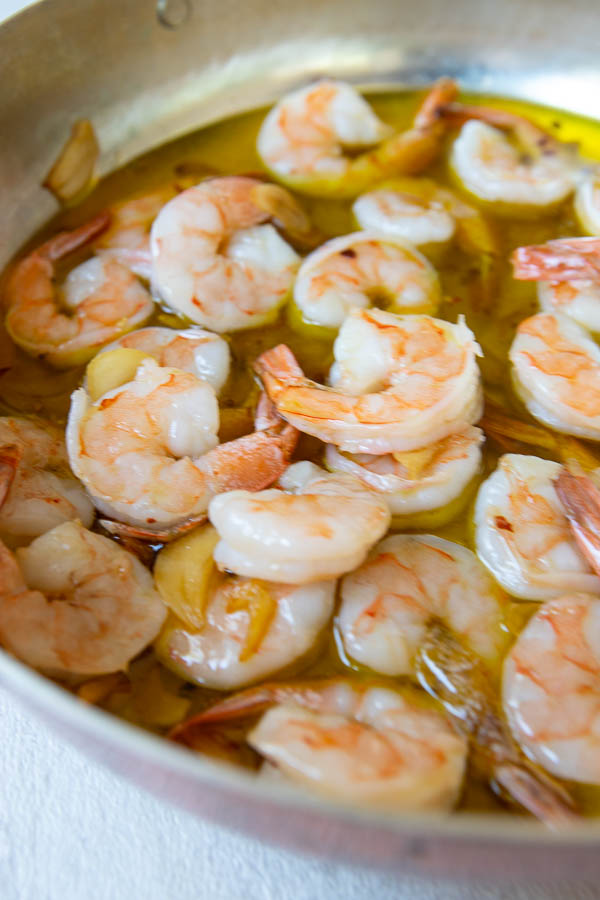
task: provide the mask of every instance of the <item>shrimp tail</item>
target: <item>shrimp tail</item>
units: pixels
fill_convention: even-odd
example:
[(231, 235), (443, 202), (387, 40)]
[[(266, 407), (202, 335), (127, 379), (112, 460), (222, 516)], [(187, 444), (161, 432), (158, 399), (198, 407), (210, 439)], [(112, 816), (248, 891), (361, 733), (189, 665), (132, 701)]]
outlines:
[(579, 548), (593, 569), (600, 575), (600, 491), (593, 483), (589, 477), (582, 475), (575, 475), (564, 467), (554, 483), (557, 494), (566, 511), (566, 515)]
[(73, 230), (61, 232), (42, 245), (35, 251), (35, 255), (51, 262), (55, 262), (63, 258), (96, 238), (109, 227), (111, 220), (110, 212), (102, 212), (83, 225)]
[(221, 445), (205, 454), (196, 464), (208, 477), (209, 483), (214, 493), (222, 493), (239, 489), (258, 491), (265, 489), (275, 482), (287, 468), (299, 435), (297, 430), (280, 419), (279, 424), (264, 431), (257, 431)]
[(497, 705), (495, 692), (481, 661), (439, 620), (434, 619), (428, 625), (427, 634), (418, 652), (415, 664), (418, 679), (423, 688), (440, 703), (454, 722), (457, 730), (470, 740), (473, 765), (490, 782), (502, 788), (508, 798), (551, 827), (579, 819), (569, 794), (552, 779), (535, 769), (520, 753), (508, 731)]
[(550, 827), (558, 827), (580, 821), (580, 816), (575, 810), (572, 799), (560, 785), (538, 772), (532, 772), (525, 766), (509, 763), (497, 766), (494, 771), (494, 776), (497, 783), (510, 797)]
[(279, 399), (288, 387), (306, 384), (306, 379), (292, 351), (285, 344), (281, 344), (264, 352), (254, 363), (254, 370), (261, 379), (270, 399), (277, 405)]
[(372, 166), (375, 170), (380, 169), (381, 176), (388, 174), (417, 174), (429, 166), (441, 152), (443, 139), (446, 133), (448, 125), (443, 113), (446, 106), (456, 97), (458, 90), (456, 83), (451, 78), (443, 78), (437, 81), (426, 96), (415, 117), (413, 125), (410, 129), (385, 141), (382, 145), (365, 156), (365, 162)]
[(0, 509), (7, 497), (14, 480), (23, 455), (23, 448), (15, 444), (0, 445)]
[(204, 514), (199, 516), (191, 517), (182, 522), (173, 525), (165, 529), (154, 531), (125, 523), (107, 519), (100, 519), (99, 524), (112, 535), (125, 540), (129, 539), (145, 541), (153, 541), (157, 543), (167, 543), (185, 534), (206, 522), (208, 516)]
[(545, 244), (520, 247), (515, 250), (511, 257), (514, 278), (518, 280), (544, 280), (559, 282), (590, 279), (596, 281), (600, 281), (600, 238), (571, 238), (550, 241)]

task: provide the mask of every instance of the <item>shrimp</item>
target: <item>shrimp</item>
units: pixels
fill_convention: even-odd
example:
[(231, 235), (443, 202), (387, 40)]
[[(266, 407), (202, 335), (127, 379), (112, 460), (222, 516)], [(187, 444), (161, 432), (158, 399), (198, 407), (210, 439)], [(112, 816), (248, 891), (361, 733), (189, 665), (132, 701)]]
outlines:
[(575, 212), (584, 231), (591, 235), (600, 236), (600, 169), (596, 168), (582, 177), (577, 187), (575, 197)]
[(456, 324), (420, 315), (398, 316), (378, 310), (352, 309), (343, 324), (334, 345), (335, 362), (330, 373), (330, 387), (325, 387), (305, 378), (290, 350), (284, 344), (269, 350), (257, 360), (255, 367), (280, 415), (300, 430), (352, 453), (383, 454), (417, 449), (432, 444), (478, 420), (482, 411), (482, 394), (476, 357), (481, 352), (463, 318)]
[(155, 564), (155, 582), (165, 602), (173, 612), (155, 645), (156, 652), (163, 663), (184, 679), (216, 690), (232, 690), (270, 675), (304, 657), (314, 647), (331, 617), (335, 594), (335, 581), (324, 581), (302, 586), (279, 584), (234, 576), (220, 576), (211, 557), (219, 536), (209, 524), (160, 551)]
[(529, 123), (531, 130), (512, 126), (512, 117), (505, 122), (501, 113), (499, 120), (493, 117), (495, 124), (514, 130), (527, 156), (523, 155), (498, 128), (483, 121), (466, 121), (453, 144), (451, 155), (451, 165), (456, 175), (467, 191), (481, 200), (495, 204), (496, 211), (516, 205), (522, 208), (537, 211), (553, 209), (570, 195), (574, 188), (574, 168), (557, 149), (549, 137)]
[(458, 637), (439, 620), (432, 619), (421, 642), (415, 662), (417, 677), (421, 686), (442, 705), (460, 734), (469, 739), (471, 753), (469, 761), (470, 770), (491, 783), (495, 793), (519, 805), (551, 827), (576, 823), (580, 818), (570, 795), (564, 788), (525, 758), (512, 738), (502, 716), (496, 688), (480, 658), (461, 643)]
[(285, 426), (257, 432), (218, 446), (219, 409), (213, 388), (190, 373), (159, 365), (149, 357), (138, 367), (134, 380), (111, 390), (92, 404), (85, 387), (73, 393), (66, 435), (71, 467), (90, 493), (97, 508), (123, 522), (155, 532), (205, 513), (210, 498), (216, 493), (241, 487), (258, 490), (272, 483), (284, 471), (295, 444), (295, 430)]
[(541, 601), (557, 597), (569, 590), (595, 592), (600, 590), (600, 580), (591, 570), (572, 535), (565, 509), (555, 489), (554, 480), (562, 470), (559, 463), (531, 456), (508, 454), (500, 458), (498, 467), (480, 488), (475, 507), (476, 548), (479, 558), (504, 588), (515, 597), (526, 600)]
[(533, 417), (556, 431), (600, 441), (600, 350), (589, 334), (571, 319), (564, 315), (540, 313), (521, 322), (509, 352), (515, 390)]
[(503, 672), (503, 705), (513, 735), (526, 753), (548, 771), (560, 777), (600, 786), (600, 736), (598, 725), (600, 714), (600, 598), (586, 593), (571, 593), (565, 595), (544, 603), (530, 620), (517, 639), (505, 662)]
[(551, 241), (546, 244), (520, 247), (515, 250), (512, 256), (515, 277), (519, 280), (538, 280), (538, 297), (542, 310), (549, 313), (565, 314), (583, 327), (593, 332), (600, 333), (600, 240), (593, 238), (570, 238)]
[(393, 535), (375, 546), (364, 564), (342, 580), (338, 627), (345, 650), (356, 661), (379, 673), (391, 676), (414, 674), (414, 658), (431, 617), (440, 618), (462, 637), (473, 651), (489, 663), (497, 662), (506, 643), (506, 636), (502, 628), (503, 612), (503, 596), (473, 553), (461, 545), (430, 535)]
[(446, 244), (455, 236), (460, 246), (469, 253), (498, 254), (498, 248), (496, 238), (481, 213), (451, 190), (441, 187), (434, 181), (424, 178), (404, 178), (391, 180), (358, 197), (352, 207), (355, 218), (361, 228), (373, 230), (390, 237), (394, 237), (411, 242), (415, 246), (426, 245), (430, 248)]
[[(266, 116), (258, 135), (257, 150), (266, 167), (276, 178), (295, 190), (318, 196), (354, 197), (387, 175), (418, 173), (428, 166), (441, 150), (446, 125), (440, 114), (441, 109), (456, 96), (457, 86), (449, 79), (440, 79), (426, 96), (409, 131), (397, 134), (377, 117), (360, 94), (348, 83), (326, 79), (294, 91), (280, 100)], [(375, 148), (351, 156), (346, 151), (367, 147)]]
[(251, 577), (291, 584), (303, 584), (334, 577), (352, 570), (363, 561), (370, 547), (388, 530), (390, 514), (386, 501), (367, 489), (356, 479), (347, 475), (332, 475), (305, 461), (293, 465), (280, 477), (279, 484), (283, 490), (273, 489), (252, 494), (247, 491), (234, 491), (215, 497), (209, 505), (209, 517), (222, 539), (215, 549), (214, 559), (220, 569)]
[(340, 679), (291, 684), (266, 684), (230, 697), (174, 729), (172, 739), (193, 745), (195, 735), (208, 725), (246, 716), (271, 706), (247, 736), (248, 743), (287, 778), (328, 798), (358, 806), (390, 811), (449, 810), (457, 801), (465, 771), (467, 744), (454, 730), (443, 715), (427, 707), (417, 692), (401, 692), (376, 685), (350, 683)]
[(160, 211), (179, 192), (177, 184), (165, 184), (156, 190), (124, 202), (111, 208), (111, 222), (109, 227), (95, 242), (96, 252), (116, 260), (142, 278), (150, 281), (152, 273), (150, 247), (150, 227)]
[(483, 432), (478, 428), (470, 426), (460, 432), (456, 432), (428, 447), (402, 454), (398, 453), (375, 456), (364, 454), (343, 454), (333, 445), (326, 445), (325, 455), (327, 467), (333, 471), (346, 472), (356, 477), (366, 486), (385, 497), (393, 516), (412, 516), (433, 511), (441, 511), (446, 507), (452, 517), (454, 501), (462, 495), (481, 467)]
[[(57, 293), (54, 284), (56, 262), (88, 243), (108, 226), (109, 218), (105, 213), (73, 231), (59, 234), (31, 253), (18, 263), (7, 283), (5, 298), (7, 306), (6, 327), (13, 341), (30, 355), (41, 358), (58, 368), (66, 368), (84, 363), (94, 356), (98, 349), (121, 335), (142, 325), (152, 315), (154, 304), (151, 296), (131, 272), (113, 260), (93, 257), (72, 270), (64, 283), (61, 296)], [(61, 300), (66, 310), (61, 311)]]
[(301, 265), (294, 287), (294, 301), (306, 320), (329, 328), (339, 328), (350, 309), (369, 307), (373, 305), (383, 306), (393, 312), (434, 313), (441, 300), (441, 291), (437, 274), (426, 258), (405, 242), (391, 237), (383, 238), (375, 232), (356, 232), (328, 241), (308, 256)]
[(218, 394), (229, 376), (230, 364), (230, 355), (229, 346), (225, 340), (214, 333), (195, 327), (183, 330), (175, 330), (163, 327), (149, 327), (131, 332), (104, 348), (98, 355), (119, 348), (139, 350), (151, 356), (163, 367), (175, 367), (209, 383)]
[(164, 604), (154, 588), (151, 574), (136, 558), (109, 539), (88, 531), (79, 522), (66, 522), (35, 539), (29, 547), (18, 549), (14, 556), (0, 541), (0, 640), (6, 649), (28, 664), (52, 676), (83, 675), (100, 675), (125, 669), (130, 661), (154, 639), (162, 626), (166, 613)]
[(232, 176), (212, 179), (183, 192), (165, 205), (152, 225), (150, 240), (152, 259), (152, 283), (155, 290), (167, 305), (197, 323), (219, 333), (259, 326), (273, 320), (290, 291), (300, 259), (290, 245), (283, 240), (270, 222), (272, 216), (261, 201), (262, 182), (248, 177)]
[(49, 423), (14, 417), (0, 417), (0, 538), (12, 547), (25, 543), (66, 521), (78, 518), (86, 527), (91, 525), (95, 510), (84, 489), (70, 472), (62, 431)]

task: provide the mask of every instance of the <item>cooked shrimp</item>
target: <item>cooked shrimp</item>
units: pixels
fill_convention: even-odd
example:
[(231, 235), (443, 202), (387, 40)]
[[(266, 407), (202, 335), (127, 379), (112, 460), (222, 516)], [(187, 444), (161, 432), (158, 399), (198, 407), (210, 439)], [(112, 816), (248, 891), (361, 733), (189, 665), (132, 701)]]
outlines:
[(208, 516), (222, 538), (215, 551), (214, 558), (219, 568), (251, 577), (292, 584), (303, 584), (334, 577), (352, 570), (364, 560), (370, 546), (383, 536), (390, 524), (390, 513), (386, 502), (367, 489), (356, 479), (347, 475), (332, 475), (305, 461), (292, 465), (280, 478), (279, 483), (283, 490), (273, 489), (252, 494), (247, 491), (234, 491), (215, 497), (210, 504)]
[(476, 361), (480, 351), (472, 333), (461, 316), (457, 325), (421, 315), (397, 316), (383, 311), (354, 309), (350, 311), (340, 330), (334, 346), (335, 363), (330, 374), (330, 387), (324, 387), (305, 378), (290, 350), (284, 344), (269, 350), (258, 359), (255, 367), (280, 415), (300, 430), (349, 452), (380, 454), (405, 451), (425, 447), (478, 420), (482, 410), (480, 376)]
[(508, 454), (500, 458), (497, 470), (481, 485), (475, 508), (476, 544), (479, 557), (507, 592), (521, 599), (540, 601), (557, 597), (569, 590), (600, 591), (600, 579), (592, 573), (571, 532), (564, 508), (556, 492), (554, 481), (561, 471), (561, 464), (531, 456)]
[(544, 603), (522, 631), (505, 661), (503, 673), (503, 705), (514, 737), (529, 756), (550, 772), (560, 777), (592, 784), (600, 784), (600, 736), (598, 725), (600, 714), (600, 597), (587, 594), (570, 592), (564, 596)]
[(460, 497), (480, 469), (484, 436), (480, 429), (470, 426), (460, 432), (456, 432), (428, 447), (414, 451), (376, 456), (364, 454), (343, 454), (333, 445), (326, 445), (326, 463), (329, 469), (348, 473), (356, 477), (366, 486), (384, 496), (394, 516), (410, 516), (447, 507)]
[(218, 394), (229, 376), (230, 362), (229, 346), (225, 340), (214, 333), (195, 327), (183, 330), (175, 330), (163, 327), (148, 327), (128, 334), (104, 348), (101, 353), (121, 347), (138, 350), (151, 356), (163, 367), (175, 367), (209, 383)]
[(302, 262), (294, 287), (294, 300), (306, 320), (329, 328), (339, 328), (350, 309), (369, 307), (373, 304), (383, 306), (393, 312), (434, 313), (442, 299), (438, 277), (428, 260), (404, 241), (393, 238), (383, 238), (375, 232), (357, 232), (327, 241)]
[(591, 235), (600, 236), (600, 170), (596, 169), (583, 176), (577, 187), (575, 197), (575, 212), (584, 231)]
[(300, 259), (290, 245), (283, 240), (270, 222), (272, 216), (260, 201), (262, 182), (248, 177), (232, 176), (209, 180), (178, 195), (161, 210), (151, 229), (152, 277), (153, 287), (167, 305), (199, 324), (218, 332), (224, 332), (259, 326), (273, 319), (289, 293)]
[(92, 524), (94, 516), (93, 506), (84, 489), (70, 472), (62, 431), (49, 423), (14, 417), (1, 417), (0, 422), (0, 538), (12, 547), (25, 543), (66, 521), (78, 518), (86, 527)]
[(551, 241), (546, 244), (520, 247), (515, 250), (512, 256), (515, 278), (519, 280), (538, 280), (538, 298), (543, 312), (565, 314), (587, 330), (600, 333), (600, 241), (592, 239), (571, 238)]
[(114, 260), (93, 257), (70, 271), (59, 296), (54, 284), (56, 262), (88, 243), (108, 226), (109, 217), (102, 215), (72, 232), (64, 232), (51, 239), (18, 263), (8, 282), (5, 297), (7, 305), (6, 327), (13, 340), (29, 354), (43, 359), (58, 368), (65, 368), (85, 363), (103, 346), (121, 335), (143, 324), (152, 314), (154, 304), (150, 295), (132, 273)]
[[(296, 190), (319, 196), (354, 197), (387, 175), (416, 173), (427, 167), (440, 152), (446, 127), (439, 110), (456, 96), (457, 86), (449, 79), (440, 79), (427, 95), (408, 131), (396, 134), (376, 116), (368, 104), (352, 86), (341, 81), (323, 80), (294, 91), (280, 100), (266, 116), (258, 136), (257, 149), (264, 163), (276, 178)], [(375, 148), (350, 156), (347, 151), (367, 147)]]
[(588, 475), (576, 474), (563, 467), (554, 482), (557, 494), (563, 506), (577, 544), (581, 552), (595, 572), (600, 576), (600, 490)]
[(541, 211), (548, 208), (553, 208), (571, 194), (574, 188), (574, 169), (560, 152), (553, 152), (549, 137), (541, 147), (539, 133), (536, 128), (531, 137), (526, 131), (519, 132), (520, 142), (527, 155), (523, 156), (501, 130), (483, 121), (466, 121), (453, 145), (451, 156), (452, 168), (466, 189), (480, 199), (496, 204), (508, 204)]
[(538, 314), (521, 322), (509, 352), (515, 389), (531, 414), (537, 419), (556, 431), (600, 441), (600, 350), (589, 334), (568, 317), (556, 314)]
[(214, 493), (241, 487), (258, 490), (272, 483), (284, 470), (295, 443), (295, 431), (289, 428), (261, 431), (218, 446), (219, 410), (214, 390), (208, 383), (177, 369), (159, 366), (153, 359), (146, 359), (139, 367), (133, 381), (109, 391), (93, 404), (84, 387), (73, 394), (67, 429), (67, 448), (72, 469), (84, 484), (101, 511), (122, 521), (156, 531), (204, 513)]
[(338, 624), (345, 650), (353, 659), (377, 672), (392, 676), (412, 674), (415, 654), (424, 635), (427, 623), (433, 617), (442, 619), (458, 634), (462, 636), (472, 650), (488, 662), (496, 662), (507, 640), (502, 628), (502, 595), (474, 554), (463, 546), (431, 535), (393, 535), (376, 545), (363, 565), (343, 579)]
[(208, 525), (160, 551), (155, 564), (155, 581), (164, 600), (177, 616), (169, 618), (155, 646), (160, 660), (184, 679), (218, 690), (232, 690), (273, 674), (303, 657), (313, 648), (332, 614), (335, 594), (335, 581), (322, 581), (311, 585), (293, 586), (230, 576), (218, 576), (211, 556), (218, 538), (212, 526)]
[(426, 245), (432, 246), (446, 244), (455, 234), (460, 245), (468, 252), (497, 253), (496, 239), (481, 213), (449, 189), (440, 187), (436, 182), (425, 178), (404, 178), (391, 180), (362, 195), (354, 202), (353, 213), (361, 228), (373, 230), (385, 235), (409, 241), (415, 246)]
[(551, 827), (562, 826), (576, 822), (579, 816), (572, 798), (564, 787), (540, 770), (527, 759), (512, 738), (502, 715), (496, 687), (485, 664), (440, 619), (432, 619), (422, 640), (414, 663), (419, 684), (441, 704), (460, 734), (469, 739), (470, 752), (469, 765), (471, 771), (491, 782), (495, 793), (519, 805)]
[(250, 715), (271, 706), (246, 737), (251, 746), (290, 779), (333, 799), (357, 805), (394, 811), (450, 809), (457, 800), (464, 773), (467, 750), (466, 741), (457, 735), (444, 716), (426, 706), (417, 691), (400, 692), (375, 685), (350, 683), (342, 678), (309, 682), (265, 684), (225, 699), (171, 731), (171, 739), (193, 746), (195, 736), (207, 726)]
[(111, 225), (95, 243), (96, 251), (111, 257), (141, 277), (150, 280), (152, 273), (150, 247), (150, 228), (161, 209), (179, 192), (178, 185), (172, 183), (163, 186), (151, 192), (126, 201), (111, 208)]
[(130, 661), (155, 638), (164, 620), (166, 609), (154, 587), (151, 574), (136, 558), (109, 539), (88, 531), (79, 522), (66, 522), (34, 540), (30, 547), (18, 549), (14, 556), (0, 541), (0, 640), (5, 648), (30, 665), (52, 675), (98, 675), (125, 669)]

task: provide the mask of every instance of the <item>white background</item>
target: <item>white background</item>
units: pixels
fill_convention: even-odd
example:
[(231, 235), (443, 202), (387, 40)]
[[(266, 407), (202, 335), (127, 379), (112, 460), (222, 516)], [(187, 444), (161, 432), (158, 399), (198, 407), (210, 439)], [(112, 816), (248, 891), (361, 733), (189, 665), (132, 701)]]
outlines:
[[(339, 897), (345, 900), (501, 900), (591, 900), (600, 894), (593, 886), (557, 885), (520, 887), (511, 882), (501, 886), (472, 885), (398, 877), (310, 860), (275, 850), (196, 819), (158, 801), (91, 762), (52, 734), (7, 694), (0, 689), (0, 899), (5, 900), (176, 900), (289, 900), (332, 900)], [(17, 0), (0, 0), (0, 20), (25, 5)]]

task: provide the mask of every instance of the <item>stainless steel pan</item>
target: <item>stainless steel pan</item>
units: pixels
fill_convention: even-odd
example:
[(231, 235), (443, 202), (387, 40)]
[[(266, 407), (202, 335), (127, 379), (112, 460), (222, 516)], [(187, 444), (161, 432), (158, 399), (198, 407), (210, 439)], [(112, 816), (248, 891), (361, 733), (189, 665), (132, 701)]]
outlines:
[[(75, 119), (91, 117), (102, 147), (101, 170), (105, 173), (153, 146), (223, 116), (267, 102), (310, 75), (335, 74), (362, 84), (421, 84), (445, 73), (457, 77), (465, 88), (533, 100), (600, 117), (600, 35), (598, 6), (590, 0), (453, 0), (277, 0), (160, 0), (158, 12), (152, 0), (43, 0), (0, 27), (0, 197), (0, 266), (54, 211), (52, 198), (39, 187)], [(409, 816), (390, 818), (349, 812), (283, 787), (264, 786), (242, 772), (193, 755), (86, 706), (0, 651), (0, 679), (33, 709), (105, 763), (153, 791), (208, 818), (296, 848), (352, 861), (438, 874), (594, 878), (600, 870), (600, 826), (592, 822), (569, 834), (552, 835), (533, 823), (505, 817), (454, 816), (443, 820)]]

